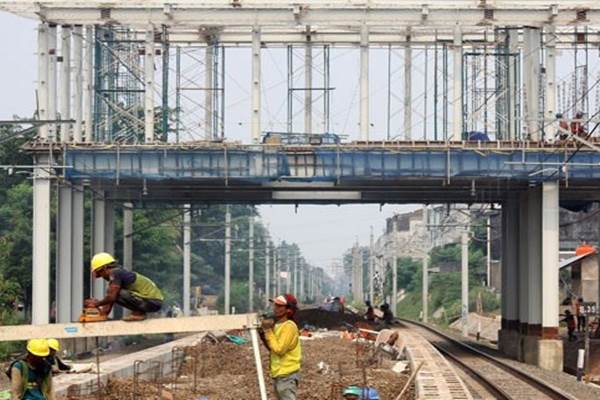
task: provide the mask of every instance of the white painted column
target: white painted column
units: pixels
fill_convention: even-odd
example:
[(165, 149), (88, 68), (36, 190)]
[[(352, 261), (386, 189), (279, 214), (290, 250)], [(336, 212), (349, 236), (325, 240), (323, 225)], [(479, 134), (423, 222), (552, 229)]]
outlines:
[(410, 33), (410, 28), (407, 28), (408, 32), (406, 39), (404, 66), (404, 131), (405, 139), (409, 142), (412, 138), (412, 63), (412, 49), (410, 41), (411, 38)]
[[(71, 118), (71, 110), (70, 106), (71, 94), (71, 27), (63, 25), (61, 28), (61, 53), (62, 61), (60, 71), (61, 88), (60, 95), (60, 120), (67, 120)], [(70, 139), (71, 123), (62, 123), (60, 129), (60, 134), (61, 142), (65, 143), (71, 140)]]
[(73, 235), (72, 228), (72, 190), (70, 186), (60, 184), (58, 191), (57, 237), (56, 246), (57, 251), (56, 258), (56, 322), (63, 323), (68, 323), (71, 319), (71, 293), (72, 283), (71, 279), (72, 265), (72, 239)]
[[(49, 120), (57, 120), (57, 103), (58, 105), (57, 91), (57, 25), (52, 23), (48, 25), (48, 68), (47, 72), (48, 76), (48, 85), (47, 116)], [(47, 125), (48, 137), (55, 141), (59, 135), (57, 135), (58, 129), (58, 124), (52, 123)]]
[(453, 100), (452, 104), (453, 108), (453, 128), (452, 132), (453, 140), (457, 141), (462, 139), (463, 129), (462, 98), (462, 87), (463, 83), (462, 72), (462, 58), (463, 54), (462, 43), (462, 32), (460, 26), (456, 25), (454, 29), (453, 56)]
[(556, 45), (555, 28), (552, 24), (546, 27), (545, 44), (545, 64), (546, 80), (545, 97), (544, 101), (546, 110), (545, 111), (545, 118), (544, 122), (546, 139), (553, 139), (556, 135), (557, 131), (557, 127), (554, 122), (556, 119), (556, 97), (557, 93), (556, 82)]
[(528, 234), (528, 239), (526, 242), (529, 255), (528, 258), (528, 288), (527, 292), (528, 296), (528, 326), (530, 333), (535, 333), (537, 328), (541, 328), (542, 292), (541, 288), (542, 272), (542, 212), (541, 208), (542, 204), (542, 194), (540, 188), (530, 188), (528, 191), (528, 222), (527, 226)]
[(83, 57), (83, 33), (81, 25), (76, 25), (73, 30), (73, 91), (74, 91), (72, 99), (73, 109), (73, 119), (75, 119), (75, 123), (73, 129), (73, 141), (77, 143), (82, 142), (83, 133), (83, 111), (82, 107), (83, 93)]
[[(92, 241), (92, 256), (97, 253), (106, 251), (105, 240), (106, 204), (104, 198), (95, 197), (93, 201), (93, 207), (92, 214), (93, 212)], [(92, 297), (99, 298), (103, 298), (105, 291), (105, 287), (103, 279), (99, 278), (95, 279), (93, 276), (91, 290)]]
[(307, 35), (307, 41), (305, 45), (305, 64), (304, 68), (305, 80), (304, 103), (305, 107), (304, 120), (304, 131), (307, 133), (312, 133), (312, 100), (313, 102), (312, 93), (312, 71), (313, 58), (312, 53), (312, 46), (311, 39), (310, 35)]
[(367, 25), (362, 25), (360, 33), (360, 124), (360, 140), (365, 141), (369, 141), (369, 59), (369, 31)]
[(468, 267), (469, 259), (468, 249), (469, 241), (468, 235), (469, 235), (468, 229), (465, 229), (461, 235), (461, 304), (462, 302), (461, 310), (462, 332), (463, 336), (468, 336), (468, 325), (469, 303), (469, 271)]
[(154, 140), (154, 61), (154, 29), (151, 24), (146, 30), (145, 41), (144, 73), (145, 89), (144, 93), (145, 105), (145, 143), (152, 143)]
[(84, 44), (85, 50), (83, 66), (83, 109), (84, 131), (85, 142), (93, 142), (93, 106), (94, 92), (93, 69), (94, 33), (93, 31), (94, 27), (88, 24), (85, 29), (85, 42)]
[(248, 288), (248, 308), (249, 312), (254, 312), (254, 217), (250, 215), (249, 220), (249, 255), (248, 253), (249, 261), (249, 265)]
[(231, 310), (230, 305), (230, 290), (231, 268), (231, 218), (230, 207), (228, 204), (226, 207), (225, 220), (225, 250), (224, 259), (225, 263), (224, 270), (224, 310), (226, 315), (230, 314)]
[(557, 338), (559, 322), (559, 252), (560, 248), (559, 243), (559, 183), (555, 181), (543, 183), (542, 194), (542, 253), (541, 257), (542, 261), (542, 277), (541, 281), (542, 287), (542, 334), (543, 338), (549, 338), (553, 339)]
[(423, 323), (428, 323), (428, 300), (429, 278), (429, 255), (424, 255), (422, 262), (422, 311), (423, 315), (422, 320)]
[[(49, 57), (48, 53), (49, 47), (49, 26), (45, 23), (40, 23), (38, 26), (38, 78), (37, 83), (38, 105), (38, 119), (43, 120), (48, 119), (48, 113), (49, 91), (48, 83), (49, 75)], [(42, 140), (48, 139), (48, 125), (42, 125), (39, 129), (39, 135)]]
[(260, 28), (255, 26), (253, 29), (252, 42), (252, 86), (251, 90), (252, 94), (251, 101), (252, 112), (251, 119), (251, 123), (252, 143), (260, 143), (261, 127), (261, 39)]
[(183, 225), (183, 299), (182, 303), (183, 307), (183, 312), (186, 317), (191, 315), (190, 305), (191, 287), (191, 211), (191, 204), (184, 204)]
[(213, 138), (213, 97), (214, 83), (213, 71), (215, 54), (214, 53), (214, 47), (208, 42), (205, 52), (205, 100), (204, 104), (205, 112), (205, 136), (208, 140)]
[(539, 109), (539, 103), (540, 89), (539, 85), (540, 63), (540, 56), (541, 52), (540, 45), (540, 30), (536, 28), (526, 28), (523, 29), (523, 69), (526, 104), (525, 116), (527, 131), (531, 140), (538, 141), (541, 137), (540, 132)]
[[(46, 168), (35, 168), (33, 178), (33, 219), (32, 224), (33, 228), (32, 249), (32, 324), (45, 324), (49, 323), (50, 279), (50, 175)], [(47, 155), (40, 155), (35, 158), (36, 165), (46, 166), (49, 161)], [(39, 30), (47, 29), (42, 23)], [(41, 36), (45, 36), (45, 32)]]
[(83, 307), (84, 289), (84, 269), (90, 267), (84, 264), (84, 218), (85, 214), (84, 205), (84, 189), (83, 185), (77, 184), (73, 186), (72, 195), (72, 229), (71, 276), (71, 321), (77, 321)]
[(265, 308), (269, 308), (269, 301), (271, 293), (270, 294), (271, 285), (270, 268), (271, 270), (270, 260), (271, 262), (270, 255), (271, 245), (269, 240), (267, 238), (265, 241)]
[(520, 327), (520, 333), (525, 334), (527, 330), (527, 325), (529, 321), (529, 253), (528, 249), (530, 240), (528, 227), (529, 221), (528, 216), (529, 208), (528, 206), (529, 200), (527, 191), (520, 193), (518, 211), (519, 211), (518, 234), (519, 245), (518, 250), (518, 311)]

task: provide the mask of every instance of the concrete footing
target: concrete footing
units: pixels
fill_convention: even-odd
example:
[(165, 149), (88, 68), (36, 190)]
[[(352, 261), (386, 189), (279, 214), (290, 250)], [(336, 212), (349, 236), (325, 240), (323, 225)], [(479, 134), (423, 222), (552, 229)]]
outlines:
[(498, 331), (498, 346), (499, 350), (509, 357), (516, 360), (519, 359), (521, 352), (521, 339), (520, 335), (517, 331), (513, 330), (502, 329)]
[(561, 340), (551, 339), (542, 339), (536, 336), (523, 336), (521, 342), (522, 342), (521, 361), (529, 364), (536, 365), (542, 369), (561, 372), (563, 369), (563, 344)]

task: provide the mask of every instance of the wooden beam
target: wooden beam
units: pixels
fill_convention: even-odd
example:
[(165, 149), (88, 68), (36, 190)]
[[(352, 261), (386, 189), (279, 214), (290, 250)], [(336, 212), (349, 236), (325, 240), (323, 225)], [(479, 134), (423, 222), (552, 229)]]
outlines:
[(86, 323), (54, 324), (42, 325), (26, 325), (0, 326), (0, 341), (17, 341), (38, 338), (70, 338), (114, 336), (146, 334), (181, 333), (197, 332), (217, 330), (232, 330), (256, 327), (258, 322), (258, 314), (240, 314), (234, 315), (199, 316), (194, 317), (149, 319), (144, 321), (131, 322), (119, 321), (113, 321)]

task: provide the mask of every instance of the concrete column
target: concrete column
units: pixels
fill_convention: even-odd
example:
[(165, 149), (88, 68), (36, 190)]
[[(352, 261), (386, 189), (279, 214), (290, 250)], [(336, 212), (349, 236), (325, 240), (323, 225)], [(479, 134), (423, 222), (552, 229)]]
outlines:
[(248, 253), (249, 261), (249, 265), (248, 288), (248, 308), (249, 312), (254, 312), (254, 217), (250, 215), (249, 220), (249, 255)]
[(123, 265), (124, 269), (131, 271), (133, 270), (133, 203), (124, 203), (123, 206)]
[(85, 29), (85, 41), (84, 45), (85, 51), (83, 63), (83, 108), (84, 130), (84, 137), (86, 142), (93, 142), (93, 106), (94, 92), (93, 69), (94, 34), (93, 29), (95, 28), (89, 24)]
[[(93, 201), (92, 230), (92, 256), (97, 253), (107, 251), (105, 243), (106, 228), (105, 224), (106, 220), (105, 216), (106, 214), (106, 203), (103, 197), (95, 197)], [(102, 298), (105, 293), (105, 285), (103, 279), (96, 279), (92, 277), (91, 296), (97, 298)]]
[(360, 140), (365, 141), (369, 140), (369, 80), (369, 31), (367, 25), (362, 25), (360, 33), (360, 125)]
[(231, 268), (231, 218), (230, 207), (228, 204), (226, 207), (225, 222), (225, 250), (224, 259), (225, 263), (224, 270), (224, 310), (226, 315), (230, 314), (231, 310), (230, 303), (230, 290)]
[(71, 321), (77, 321), (83, 307), (84, 289), (84, 269), (90, 267), (84, 263), (84, 189), (83, 185), (78, 184), (73, 186), (72, 195), (72, 226), (71, 285)]
[(271, 282), (270, 271), (271, 267), (270, 263), (271, 259), (270, 251), (272, 246), (267, 238), (265, 245), (265, 308), (269, 308), (269, 301), (271, 293), (270, 288), (271, 290)]
[(461, 309), (462, 331), (463, 336), (468, 337), (468, 325), (469, 303), (469, 268), (468, 270), (469, 257), (468, 250), (469, 240), (468, 236), (469, 234), (466, 228), (461, 235), (461, 299), (462, 305)]
[(146, 31), (145, 39), (144, 74), (145, 89), (144, 93), (145, 105), (145, 112), (144, 116), (145, 124), (144, 134), (146, 143), (152, 143), (154, 140), (154, 29), (152, 25), (149, 25)]
[(462, 96), (462, 87), (463, 83), (462, 72), (462, 58), (463, 54), (462, 43), (462, 32), (460, 26), (456, 25), (454, 29), (453, 66), (453, 90), (454, 92), (452, 106), (453, 104), (453, 126), (452, 135), (454, 140), (461, 140), (463, 132)]
[(541, 257), (542, 261), (542, 296), (543, 300), (542, 321), (542, 334), (543, 338), (555, 339), (558, 335), (559, 295), (559, 190), (559, 183), (555, 181), (543, 183), (542, 192), (542, 253)]
[(502, 316), (501, 325), (501, 329), (499, 332), (499, 348), (503, 353), (512, 358), (517, 359), (520, 353), (519, 316), (519, 199), (511, 196), (504, 203), (502, 207), (502, 277), (501, 312)]
[(251, 105), (252, 109), (251, 121), (252, 143), (259, 143), (261, 132), (261, 39), (260, 28), (255, 26), (253, 29), (252, 44), (252, 86), (251, 90), (252, 94), (252, 101)]
[(73, 119), (75, 119), (75, 123), (73, 129), (73, 141), (77, 143), (82, 142), (83, 122), (83, 111), (82, 107), (83, 91), (83, 63), (83, 38), (82, 25), (74, 26), (73, 33), (73, 89), (74, 93), (72, 98), (73, 110)]
[(213, 138), (213, 106), (214, 108), (213, 100), (214, 80), (213, 74), (214, 74), (213, 68), (214, 64), (215, 50), (211, 43), (208, 43), (205, 51), (205, 100), (204, 104), (205, 112), (205, 134), (206, 138), (211, 139)]
[[(49, 320), (50, 277), (50, 174), (46, 168), (36, 168), (34, 171), (33, 182), (33, 219), (32, 224), (33, 228), (32, 247), (32, 324), (47, 324)], [(44, 155), (40, 155), (34, 159), (35, 163), (43, 166), (48, 164), (48, 156)]]
[(546, 139), (550, 139), (555, 137), (557, 132), (557, 126), (554, 122), (556, 118), (556, 79), (556, 45), (555, 28), (552, 24), (546, 27), (545, 38), (545, 72), (546, 78), (545, 97), (544, 102), (546, 110), (544, 123)]
[(408, 33), (406, 37), (406, 43), (404, 63), (404, 131), (405, 139), (409, 142), (412, 138), (412, 63), (412, 48), (410, 42), (411, 38), (410, 33), (410, 28), (408, 28)]
[[(305, 45), (305, 64), (304, 69), (305, 77), (304, 106), (305, 104), (304, 123), (304, 131), (307, 133), (312, 133), (312, 89), (312, 66), (313, 61), (312, 50), (312, 46), (310, 33), (308, 33), (306, 39), (307, 41)], [(310, 28), (306, 29), (310, 32)]]
[(523, 29), (523, 37), (524, 41), (523, 50), (523, 68), (526, 110), (525, 111), (525, 119), (530, 140), (537, 141), (541, 138), (540, 130), (539, 111), (539, 105), (540, 89), (539, 84), (541, 44), (540, 35), (540, 30), (536, 28), (526, 28)]
[[(49, 26), (45, 23), (40, 23), (38, 26), (38, 76), (37, 85), (38, 107), (38, 119), (44, 120), (48, 118), (48, 112), (49, 90), (48, 86), (49, 72), (49, 57), (48, 53), (49, 49)], [(39, 137), (44, 140), (48, 138), (48, 125), (42, 125), (39, 129)]]
[(72, 267), (72, 239), (73, 235), (72, 228), (72, 190), (70, 186), (66, 185), (60, 185), (58, 189), (57, 239), (56, 246), (57, 251), (56, 256), (56, 322), (63, 323), (68, 323), (71, 319), (71, 293), (72, 283), (71, 279)]
[(527, 227), (528, 235), (528, 241), (526, 242), (529, 254), (528, 263), (528, 335), (532, 335), (539, 336), (541, 329), (542, 292), (541, 288), (542, 268), (542, 234), (541, 230), (542, 226), (542, 214), (540, 208), (542, 201), (542, 192), (537, 188), (530, 188), (528, 191), (528, 211), (527, 215), (528, 221)]
[[(520, 245), (529, 243), (528, 230), (528, 214), (529, 210), (528, 203), (528, 194), (526, 190), (519, 195), (518, 218), (518, 239), (519, 243), (518, 250), (518, 310), (519, 330), (521, 335), (526, 335), (529, 321), (529, 294), (528, 296), (529, 288), (529, 264), (528, 262), (529, 258), (528, 245)], [(522, 360), (522, 352), (518, 357)]]
[[(70, 106), (71, 94), (71, 27), (63, 25), (61, 28), (61, 56), (62, 58), (60, 80), (61, 78), (60, 105), (60, 120), (67, 120), (71, 118), (71, 110)], [(62, 123), (60, 129), (60, 134), (61, 142), (65, 143), (70, 141), (70, 137), (71, 123)]]
[(184, 205), (183, 224), (183, 295), (183, 299), (182, 303), (183, 307), (183, 312), (185, 316), (191, 316), (190, 307), (191, 283), (191, 205), (189, 204)]
[[(57, 58), (58, 51), (57, 50), (57, 25), (52, 23), (48, 24), (48, 68), (47, 72), (48, 76), (48, 94), (47, 107), (48, 119), (53, 120), (57, 119)], [(48, 136), (54, 140), (58, 137), (57, 133), (58, 129), (57, 130), (58, 125), (54, 123), (47, 125)]]
[(422, 314), (423, 312), (422, 322), (428, 323), (428, 300), (429, 278), (429, 255), (424, 255), (422, 262)]

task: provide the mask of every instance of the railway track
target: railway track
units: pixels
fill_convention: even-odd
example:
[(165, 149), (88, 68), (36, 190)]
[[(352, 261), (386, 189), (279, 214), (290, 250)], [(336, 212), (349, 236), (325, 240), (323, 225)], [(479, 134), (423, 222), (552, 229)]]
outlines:
[(414, 321), (401, 320), (405, 327), (417, 331), (453, 363), (457, 365), (463, 372), (477, 382), (478, 387), (483, 387), (487, 393), (479, 396), (474, 393), (474, 398), (490, 398), (512, 400), (575, 400), (576, 398), (551, 385), (483, 352), (457, 340), (434, 328)]

